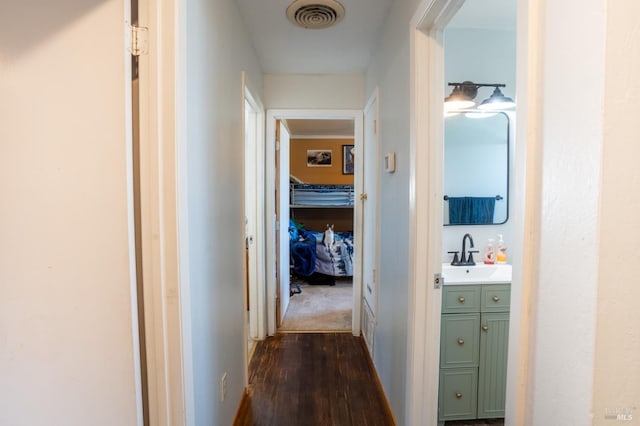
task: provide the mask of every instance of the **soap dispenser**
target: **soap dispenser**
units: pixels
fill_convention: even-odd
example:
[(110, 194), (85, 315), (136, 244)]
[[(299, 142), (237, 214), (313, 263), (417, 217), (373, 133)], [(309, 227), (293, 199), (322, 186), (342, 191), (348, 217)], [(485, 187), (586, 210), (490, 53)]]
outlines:
[(504, 264), (507, 263), (507, 248), (505, 244), (504, 245), (503, 235), (499, 233), (499, 240), (496, 249), (496, 263), (500, 264)]
[(489, 239), (484, 253), (484, 264), (494, 264), (495, 262), (495, 254), (494, 239)]

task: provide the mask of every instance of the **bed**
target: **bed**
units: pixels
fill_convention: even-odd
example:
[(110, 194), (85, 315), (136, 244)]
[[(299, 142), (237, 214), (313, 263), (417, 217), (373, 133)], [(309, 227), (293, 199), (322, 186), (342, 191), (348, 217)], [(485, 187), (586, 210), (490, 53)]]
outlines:
[[(305, 183), (292, 176), (290, 182), (290, 197), (291, 217), (289, 230), (291, 262), (294, 275), (303, 279), (311, 284), (335, 284), (335, 277), (351, 277), (353, 273), (353, 236), (352, 231), (353, 225), (354, 184), (311, 184)], [(335, 230), (332, 244), (324, 245), (323, 240), (326, 223), (335, 224)]]
[(354, 186), (349, 184), (297, 184), (293, 183), (290, 189), (290, 202), (291, 206), (324, 207), (352, 207), (354, 203)]
[(353, 234), (349, 232), (334, 232), (334, 242), (327, 246), (323, 241), (324, 233), (306, 229), (306, 228), (293, 220), (291, 220), (289, 229), (290, 239), (290, 248), (291, 260), (294, 274), (313, 284), (331, 284), (335, 282), (334, 277), (349, 277), (353, 275)]

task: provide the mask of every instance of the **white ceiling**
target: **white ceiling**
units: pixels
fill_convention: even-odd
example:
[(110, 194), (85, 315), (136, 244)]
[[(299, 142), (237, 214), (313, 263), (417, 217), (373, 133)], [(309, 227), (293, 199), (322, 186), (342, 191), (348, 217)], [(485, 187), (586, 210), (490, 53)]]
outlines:
[[(295, 26), (286, 18), (286, 9), (294, 0), (236, 0), (260, 62), (263, 72), (269, 74), (323, 74), (362, 73), (366, 71), (376, 47), (392, 3), (405, 0), (338, 0), (345, 8), (345, 18), (333, 27), (319, 30), (305, 29)], [(467, 0), (450, 24), (448, 28), (515, 28), (516, 0)]]
[(516, 24), (517, 0), (466, 0), (461, 8), (452, 19), (446, 28), (451, 28), (496, 29), (512, 30), (516, 28)]
[(273, 74), (322, 74), (361, 73), (365, 72), (377, 43), (382, 28), (393, 0), (338, 0), (345, 8), (345, 15), (342, 21), (330, 28), (318, 30), (305, 29), (295, 26), (286, 18), (286, 9), (293, 0), (236, 0), (250, 35), (264, 73)]
[[(345, 8), (345, 18), (333, 27), (320, 30), (303, 29), (292, 24), (286, 17), (286, 9), (294, 0), (236, 0), (258, 57), (263, 72), (269, 74), (322, 74), (365, 73), (379, 39), (392, 2), (405, 0), (338, 0)], [(447, 28), (515, 29), (517, 0), (466, 0)], [(287, 120), (291, 135), (304, 136), (318, 135), (335, 136), (353, 135), (353, 122), (346, 120)]]

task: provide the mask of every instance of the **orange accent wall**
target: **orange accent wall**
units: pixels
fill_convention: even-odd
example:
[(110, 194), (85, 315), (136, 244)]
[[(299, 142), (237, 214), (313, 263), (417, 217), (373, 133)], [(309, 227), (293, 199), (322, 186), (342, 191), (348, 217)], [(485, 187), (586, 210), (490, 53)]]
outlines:
[[(321, 184), (353, 184), (353, 174), (347, 175), (342, 174), (342, 145), (354, 145), (354, 139), (291, 139), (290, 141), (290, 173), (306, 183)], [(318, 150), (332, 150), (332, 167), (307, 167), (307, 150)]]

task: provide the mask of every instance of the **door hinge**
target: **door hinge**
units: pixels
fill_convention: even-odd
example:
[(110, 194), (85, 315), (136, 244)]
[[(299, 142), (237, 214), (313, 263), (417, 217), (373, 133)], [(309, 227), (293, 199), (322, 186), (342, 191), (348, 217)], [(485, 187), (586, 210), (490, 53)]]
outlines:
[(132, 56), (139, 56), (148, 54), (148, 27), (131, 26), (131, 41), (129, 50)]
[(374, 134), (378, 135), (378, 120), (376, 119), (374, 119)]
[(362, 193), (360, 196), (360, 200), (363, 201), (367, 200), (368, 198), (368, 194), (366, 193)]

